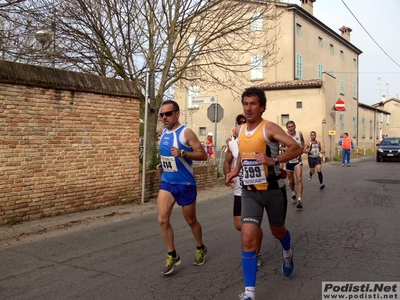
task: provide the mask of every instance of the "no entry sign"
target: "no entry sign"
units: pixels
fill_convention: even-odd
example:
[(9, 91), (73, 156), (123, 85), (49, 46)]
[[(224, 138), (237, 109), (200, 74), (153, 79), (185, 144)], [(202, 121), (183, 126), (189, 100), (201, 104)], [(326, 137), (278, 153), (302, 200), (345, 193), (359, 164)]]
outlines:
[(342, 99), (338, 99), (336, 102), (334, 108), (335, 106), (335, 110), (339, 111), (343, 111), (345, 108), (345, 103)]

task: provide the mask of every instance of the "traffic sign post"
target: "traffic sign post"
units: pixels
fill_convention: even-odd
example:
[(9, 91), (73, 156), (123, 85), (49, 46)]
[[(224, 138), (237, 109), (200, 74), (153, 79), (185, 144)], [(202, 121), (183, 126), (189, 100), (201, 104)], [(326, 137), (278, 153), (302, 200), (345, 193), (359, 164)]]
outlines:
[(221, 121), (224, 115), (224, 110), (220, 104), (218, 104), (218, 100), (214, 98), (214, 100), (212, 98), (212, 102), (215, 100), (215, 103), (212, 104), (208, 107), (207, 112), (207, 116), (210, 121), (214, 123), (214, 145), (216, 151), (217, 149), (217, 141), (218, 143), (217, 137), (218, 139), (217, 130), (217, 123)]
[(345, 102), (341, 99), (339, 98), (336, 102), (334, 106), (335, 110), (338, 111), (344, 111), (345, 109)]
[(212, 104), (208, 107), (207, 112), (207, 116), (210, 121), (214, 123), (217, 122), (217, 123), (221, 121), (223, 119), (224, 115), (224, 110), (220, 104), (216, 103), (217, 104)]

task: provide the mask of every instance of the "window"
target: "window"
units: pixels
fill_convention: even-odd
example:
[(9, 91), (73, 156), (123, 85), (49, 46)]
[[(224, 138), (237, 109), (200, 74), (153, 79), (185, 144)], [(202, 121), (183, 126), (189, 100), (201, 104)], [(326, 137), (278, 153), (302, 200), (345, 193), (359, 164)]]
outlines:
[(356, 139), (357, 135), (357, 117), (353, 117), (353, 132), (355, 133), (354, 136)]
[(320, 78), (320, 80), (323, 76), (323, 66), (322, 65), (318, 65), (318, 78)]
[(331, 43), (330, 45), (330, 54), (333, 55), (334, 55), (334, 47)]
[(340, 75), (340, 94), (344, 95), (345, 91), (345, 79), (344, 75)]
[(302, 34), (302, 26), (301, 25), (297, 23), (296, 26), (296, 32), (298, 36), (301, 36)]
[(302, 55), (299, 55), (299, 53), (296, 57), (296, 77), (298, 78), (302, 78), (303, 74), (302, 67), (303, 66)]
[(390, 115), (388, 115), (390, 114), (386, 115), (386, 124), (389, 125), (390, 123)]
[(364, 118), (362, 118), (362, 138), (365, 138), (366, 132), (366, 126), (365, 122), (366, 124), (366, 119)]
[(383, 113), (380, 113), (380, 123), (383, 123)]
[[(373, 137), (373, 122), (374, 121), (370, 120), (370, 127), (369, 132), (370, 130), (369, 138), (372, 139)], [(363, 119), (363, 138), (365, 138), (365, 119)]]
[(357, 99), (357, 81), (353, 81), (353, 98), (356, 99)]
[(289, 120), (289, 114), (282, 114), (281, 117), (281, 125), (286, 126), (286, 124)]
[(341, 49), (340, 54), (340, 59), (343, 60), (344, 60), (344, 53)]
[(199, 135), (201, 136), (205, 136), (206, 134), (206, 127), (199, 127)]
[(357, 68), (357, 63), (356, 59), (353, 59), (353, 64), (354, 68)]
[(321, 48), (323, 47), (323, 39), (320, 37), (318, 37), (318, 47)]
[(193, 98), (199, 96), (199, 87), (197, 86), (190, 86), (188, 90), (188, 104), (189, 108), (197, 108), (198, 106), (198, 104), (193, 104)]
[(345, 126), (344, 122), (345, 120), (344, 115), (342, 112), (340, 115), (340, 128), (341, 132), (340, 134), (342, 137), (345, 131), (344, 130), (344, 124)]
[(334, 77), (335, 75), (335, 74), (334, 70), (330, 70), (329, 74)]
[(263, 22), (262, 13), (258, 12), (254, 13), (253, 13), (250, 18), (250, 30), (253, 31), (261, 31), (263, 28)]
[(188, 39), (188, 41), (189, 53), (191, 58), (197, 58), (198, 56), (200, 46), (199, 45), (197, 38), (193, 37), (192, 37)]
[(256, 56), (251, 56), (251, 70), (250, 79), (253, 80), (258, 80), (263, 79), (263, 56), (261, 55), (254, 55)]
[(296, 102), (296, 108), (302, 108), (302, 102)]
[(376, 125), (376, 139), (379, 139), (380, 130), (379, 126), (379, 122), (377, 120)]

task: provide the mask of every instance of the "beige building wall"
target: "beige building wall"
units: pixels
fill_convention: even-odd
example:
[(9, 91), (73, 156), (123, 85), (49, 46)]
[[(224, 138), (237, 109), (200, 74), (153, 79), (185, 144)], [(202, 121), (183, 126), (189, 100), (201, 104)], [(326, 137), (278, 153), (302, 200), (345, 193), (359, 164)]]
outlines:
[[(190, 104), (190, 96), (187, 91), (176, 89), (175, 98), (183, 109), (181, 121), (189, 126), (198, 134), (200, 139), (204, 139), (209, 131), (216, 133), (216, 140), (217, 148), (223, 146), (233, 126), (236, 115), (242, 112), (240, 97), (243, 90), (251, 86), (265, 87), (268, 101), (265, 117), (281, 125), (280, 117), (283, 113), (282, 107), (296, 121), (299, 129), (306, 132), (308, 137), (309, 131), (316, 130), (319, 138), (323, 136), (327, 144), (332, 138), (336, 143), (344, 132), (349, 132), (350, 136), (357, 137), (358, 79), (358, 56), (362, 52), (348, 41), (350, 36), (343, 37), (338, 30), (333, 31), (297, 5), (280, 3), (278, 7), (286, 12), (277, 20), (270, 21), (280, 25), (274, 33), (279, 35), (276, 46), (277, 51), (276, 61), (278, 65), (263, 69), (263, 79), (255, 81), (250, 80), (250, 71), (248, 75), (249, 80), (239, 84), (230, 90), (199, 90), (199, 96), (214, 97), (224, 110), (224, 117), (216, 126), (207, 118), (207, 109), (211, 103), (201, 104), (194, 108)], [(296, 63), (297, 53), (303, 56), (303, 74), (300, 78), (296, 77)], [(340, 113), (335, 111), (334, 104), (339, 98), (345, 101), (346, 110)], [(319, 89), (307, 88), (307, 80), (320, 80), (322, 85)], [(304, 82), (304, 86), (294, 90), (285, 88), (287, 83)], [(282, 83), (282, 87), (279, 92), (276, 87), (271, 91), (269, 84)], [(303, 102), (302, 110), (296, 109), (296, 102)], [(336, 134), (332, 137), (328, 136), (328, 130), (336, 130)], [(319, 64), (323, 67), (323, 72), (332, 73), (332, 76), (319, 72)], [(301, 34), (297, 35), (297, 24), (301, 25)], [(341, 93), (341, 79), (345, 85)], [(250, 66), (250, 54), (243, 60), (248, 60)], [(280, 98), (280, 105), (274, 105), (278, 100)], [(332, 44), (334, 53), (330, 52)], [(318, 43), (321, 38), (322, 45)]]
[(383, 123), (382, 121), (383, 128), (384, 128), (382, 133), (389, 136), (400, 136), (400, 100), (398, 99), (392, 98), (390, 99), (382, 102), (375, 105), (373, 106), (375, 107), (391, 113), (389, 120), (388, 121), (385, 117)]
[(358, 114), (358, 126), (359, 130), (358, 141), (358, 145), (359, 149), (368, 148), (373, 148), (379, 141), (381, 135), (388, 131), (388, 127), (387, 120), (390, 120), (390, 113), (387, 112), (381, 109), (378, 109), (368, 105), (360, 104)]

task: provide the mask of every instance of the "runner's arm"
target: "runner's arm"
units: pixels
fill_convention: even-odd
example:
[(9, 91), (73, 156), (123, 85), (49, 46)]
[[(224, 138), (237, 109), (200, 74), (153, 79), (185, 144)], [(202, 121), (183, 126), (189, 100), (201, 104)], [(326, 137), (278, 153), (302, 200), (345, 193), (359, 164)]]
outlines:
[(189, 146), (193, 149), (193, 152), (186, 152), (185, 157), (192, 160), (206, 161), (207, 159), (207, 155), (203, 146), (198, 138), (194, 132), (189, 128), (188, 127), (185, 131), (185, 137)]

